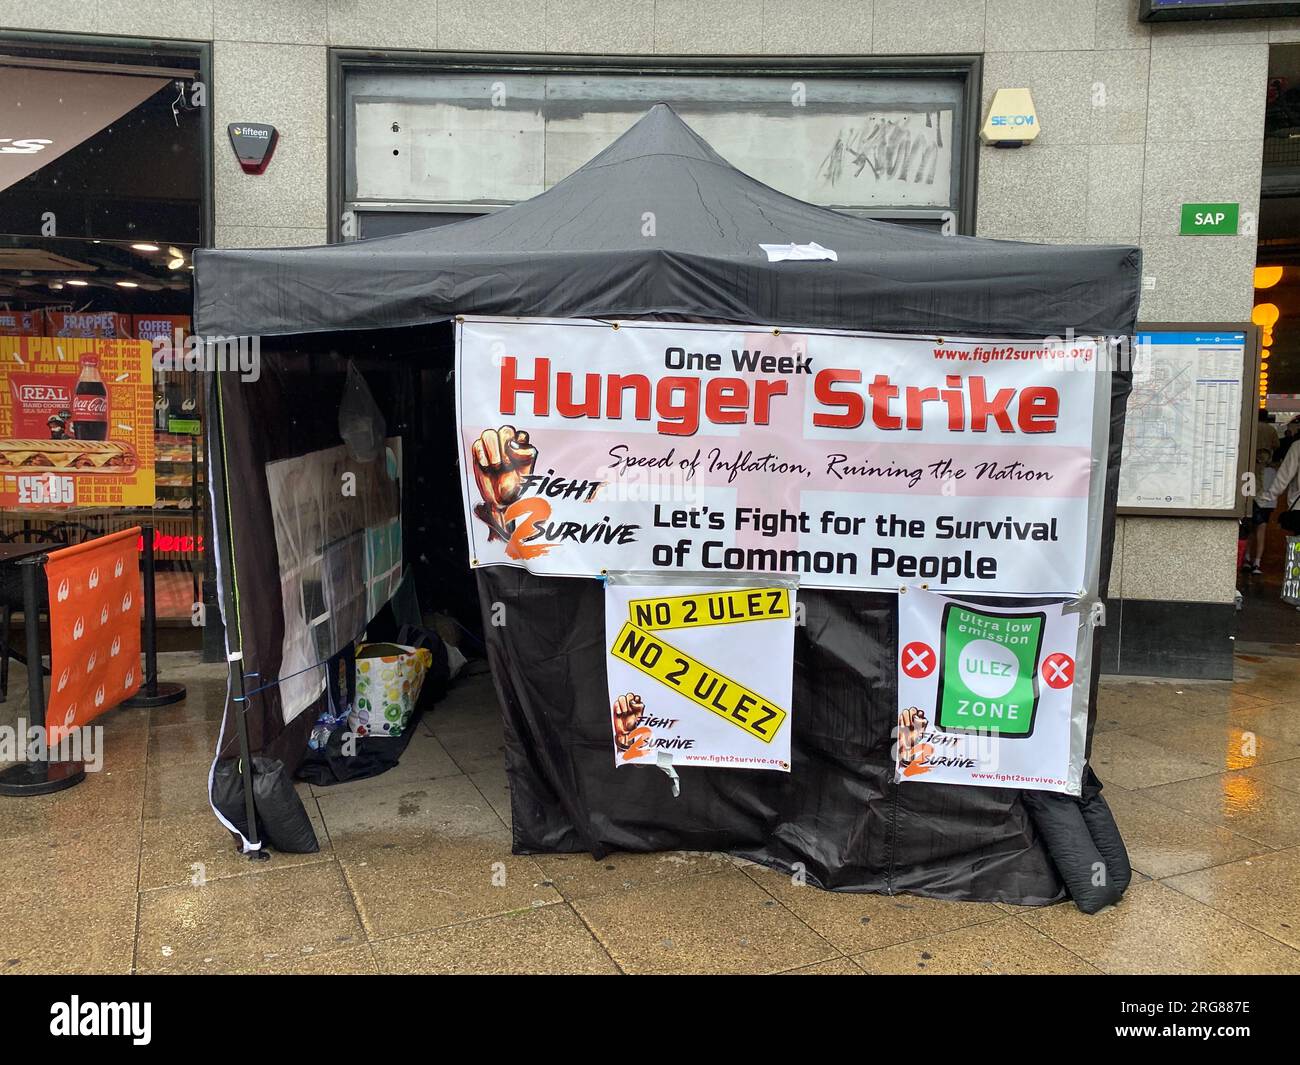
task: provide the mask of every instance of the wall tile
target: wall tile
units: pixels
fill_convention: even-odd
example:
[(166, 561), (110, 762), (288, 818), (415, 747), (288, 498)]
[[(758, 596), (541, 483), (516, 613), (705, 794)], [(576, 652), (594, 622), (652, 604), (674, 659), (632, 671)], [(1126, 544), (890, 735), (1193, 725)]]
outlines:
[[(1258, 142), (1228, 142), (1165, 143), (1146, 155), (1146, 184), (1143, 200), (1142, 230), (1145, 237), (1173, 237), (1179, 234), (1182, 204), (1192, 202), (1233, 202), (1241, 204), (1242, 211), (1257, 211), (1261, 180), (1260, 147)], [(1186, 241), (1206, 242), (1233, 241), (1232, 237), (1185, 237)]]
[(249, 41), (271, 43), (325, 44), (327, 39), (327, 0), (297, 0), (268, 3), (263, 0), (214, 0), (214, 38), (220, 40)]
[(433, 49), (438, 47), (439, 0), (327, 0), (328, 42), (335, 46), (404, 49)]
[(982, 148), (980, 158), (980, 194), (978, 206), (978, 235), (1044, 241), (1079, 241), (1084, 236), (1087, 208), (1088, 174), (1086, 153), (1073, 146), (1034, 146), (1028, 149), (1006, 150)]
[(874, 26), (872, 36), (874, 50), (879, 54), (978, 53), (985, 51), (986, 0), (932, 0), (919, 4), (914, 0), (875, 0)]
[(584, 54), (648, 54), (654, 52), (654, 0), (546, 0), (546, 50), (553, 52)]
[[(1175, 237), (1145, 237), (1142, 242), (1144, 286), (1139, 314), (1145, 321), (1248, 320), (1253, 302), (1253, 272), (1257, 245), (1248, 237), (1195, 238)], [(1154, 289), (1145, 289), (1146, 280), (1154, 280)]]
[(239, 167), (231, 150), (218, 151), (215, 155), (214, 178), (214, 208), (217, 225), (228, 224), (237, 218), (238, 224), (296, 228), (323, 229), (327, 224), (326, 183), (327, 179), (327, 143), (325, 138), (296, 135), (283, 137), (266, 172), (260, 175), (246, 175)]
[(791, 3), (786, 0), (762, 0), (763, 51), (775, 54), (873, 54), (872, 35), (873, 0), (803, 0), (799, 3)]
[[(214, 20), (213, 0), (97, 0), (95, 23), (99, 33), (127, 36), (208, 40), (212, 38)], [(91, 19), (86, 16), (83, 20), (83, 33), (90, 28)]]
[(1096, 0), (1096, 32), (1095, 47), (1099, 49), (1113, 49), (1148, 48), (1150, 33), (1149, 26), (1138, 21), (1138, 0)]
[(309, 229), (268, 226), (226, 225), (218, 224), (215, 233), (215, 246), (221, 248), (295, 247), (321, 245), (327, 243), (327, 231), (323, 229)]
[(1233, 602), (1236, 580), (1237, 521), (1231, 519), (1219, 519), (1126, 517), (1123, 544), (1123, 593), (1125, 598), (1190, 602)]
[(755, 17), (755, 8), (750, 0), (655, 0), (655, 49), (657, 53), (734, 54), (757, 53), (763, 51), (763, 28), (761, 18)]
[(93, 8), (78, 0), (46, 0), (38, 4), (31, 0), (0, 0), (0, 28), (20, 30), (82, 32), (87, 32), (95, 27)]
[(1092, 65), (1093, 81), (1089, 90), (1090, 116), (1090, 142), (1094, 144), (1140, 144), (1145, 142), (1146, 134), (1150, 53), (1144, 49), (1130, 49), (1121, 51), (1094, 52)]
[(1148, 111), (1148, 136), (1151, 141), (1258, 141), (1262, 139), (1269, 50), (1266, 44), (1227, 46), (1210, 54), (1198, 47), (1169, 47), (1152, 50)]
[(538, 52), (545, 50), (546, 30), (545, 0), (438, 0), (438, 40), (440, 48), (458, 50), (521, 52)]
[(1170, 47), (1222, 47), (1227, 45), (1261, 43), (1267, 42), (1270, 34), (1269, 20), (1261, 19), (1231, 19), (1220, 21), (1197, 21), (1154, 23), (1150, 25), (1150, 47), (1154, 51)]
[(265, 121), (276, 126), (285, 140), (299, 136), (322, 138), (327, 135), (326, 52), (325, 47), (217, 41), (213, 48), (215, 127), (220, 132), (230, 121)]
[(1020, 0), (988, 0), (987, 7), (985, 47), (990, 51), (1044, 51), (1090, 49), (1094, 46), (1096, 30), (1096, 0), (1036, 0), (1032, 4)]
[(1136, 243), (1142, 220), (1145, 145), (1126, 145), (1093, 145), (1088, 148), (1088, 203), (1084, 237), (1088, 243)]

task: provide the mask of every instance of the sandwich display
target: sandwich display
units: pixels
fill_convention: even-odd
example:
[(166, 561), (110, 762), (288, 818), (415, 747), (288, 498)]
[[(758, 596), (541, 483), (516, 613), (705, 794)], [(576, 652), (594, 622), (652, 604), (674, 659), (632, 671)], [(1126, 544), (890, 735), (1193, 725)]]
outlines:
[(101, 473), (126, 474), (134, 471), (138, 465), (134, 449), (126, 442), (109, 440), (48, 439), (0, 439), (0, 469), (20, 468), (34, 470), (63, 470), (81, 473)]

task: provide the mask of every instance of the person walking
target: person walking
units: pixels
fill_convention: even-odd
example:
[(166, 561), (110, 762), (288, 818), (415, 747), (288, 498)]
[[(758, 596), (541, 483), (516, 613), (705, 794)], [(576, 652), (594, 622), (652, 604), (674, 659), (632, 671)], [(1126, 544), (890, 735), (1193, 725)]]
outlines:
[[(1278, 454), (1284, 454), (1270, 483), (1256, 499), (1256, 507), (1270, 513), (1280, 497), (1286, 495), (1288, 508), (1279, 515), (1279, 523), (1289, 535), (1300, 535), (1300, 447), (1286, 445), (1286, 440), (1278, 450)], [(1287, 434), (1294, 444), (1295, 436), (1292, 430), (1300, 431), (1300, 418), (1296, 418), (1288, 425)], [(1253, 573), (1261, 573), (1258, 557), (1254, 562)]]
[(1252, 535), (1254, 554), (1252, 559), (1249, 548), (1241, 567), (1255, 574), (1261, 574), (1269, 521), (1272, 513), (1272, 506), (1265, 508), (1260, 505), (1261, 494), (1268, 491), (1277, 473), (1275, 454), (1278, 450), (1280, 442), (1278, 434), (1266, 410), (1260, 409), (1258, 413), (1254, 470), (1256, 498), (1252, 506)]

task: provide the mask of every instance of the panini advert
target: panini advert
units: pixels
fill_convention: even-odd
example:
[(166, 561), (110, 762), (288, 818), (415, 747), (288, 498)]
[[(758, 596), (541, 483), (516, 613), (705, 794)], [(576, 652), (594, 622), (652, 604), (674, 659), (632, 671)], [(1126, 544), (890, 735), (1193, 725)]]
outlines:
[(456, 385), (465, 510), (472, 566), (515, 565), (543, 575), (592, 577), (615, 571), (691, 571), (709, 577), (766, 573), (796, 577), (802, 587), (896, 591), (917, 584), (944, 592), (1078, 597), (1096, 582), (1088, 529), (1099, 520), (1107, 425), (1099, 418), (1099, 343), (1093, 339), (1027, 342), (670, 323), (468, 318), (458, 321)]
[(152, 367), (150, 344), (134, 340), (0, 337), (0, 507), (36, 509), (73, 506), (151, 506), (155, 500)]

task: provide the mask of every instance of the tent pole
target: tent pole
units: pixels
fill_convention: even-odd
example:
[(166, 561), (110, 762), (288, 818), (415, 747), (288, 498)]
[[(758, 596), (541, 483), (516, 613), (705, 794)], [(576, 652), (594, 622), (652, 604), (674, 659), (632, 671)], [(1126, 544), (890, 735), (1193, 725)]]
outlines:
[(212, 488), (212, 525), (215, 544), (220, 542), (229, 561), (228, 571), (223, 575), (218, 567), (219, 594), (224, 593), (230, 616), (226, 621), (227, 654), (228, 668), (232, 673), (233, 705), (245, 809), (246, 827), (245, 838), (254, 848), (247, 853), (250, 860), (269, 860), (269, 855), (261, 846), (254, 799), (253, 772), (247, 717), (250, 703), (246, 693), (242, 644), (242, 627), (239, 623), (233, 536), (228, 508), (229, 479), (225, 458), (223, 409), (220, 371), (214, 369), (210, 372), (212, 408), (209, 412), (207, 446), (209, 477)]
[(233, 671), (236, 694), (233, 700), (235, 710), (236, 730), (239, 743), (241, 776), (247, 825), (246, 839), (255, 847), (249, 854), (250, 860), (265, 860), (270, 857), (260, 846), (253, 787), (253, 762), (251, 757), (246, 716), (250, 704), (245, 692), (242, 651), (237, 658), (233, 656), (230, 665)]

